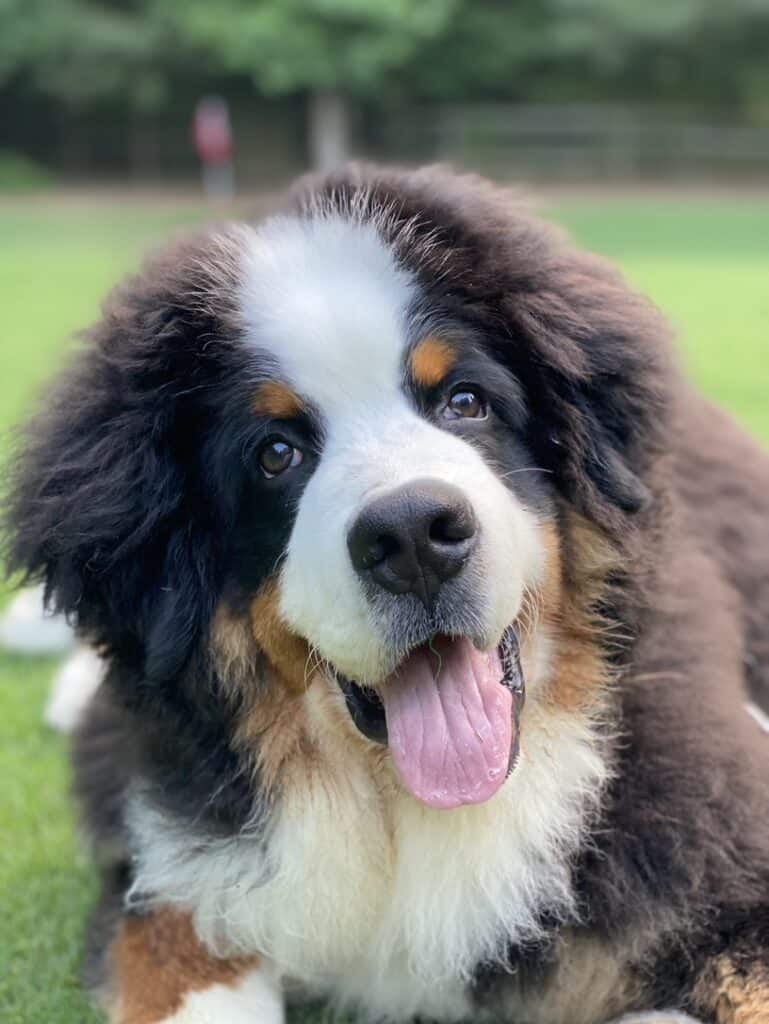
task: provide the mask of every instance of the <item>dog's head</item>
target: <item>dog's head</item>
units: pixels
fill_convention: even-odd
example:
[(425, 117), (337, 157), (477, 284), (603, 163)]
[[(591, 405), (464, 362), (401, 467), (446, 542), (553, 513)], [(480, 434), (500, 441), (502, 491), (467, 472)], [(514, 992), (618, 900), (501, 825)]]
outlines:
[(501, 785), (515, 758), (523, 682), (519, 657), (520, 626), (555, 567), (549, 540), (566, 506), (623, 546), (651, 498), (646, 484), (662, 402), (654, 319), (602, 265), (573, 253), (483, 185), (436, 175), (358, 177), (357, 172), (306, 186), (289, 213), (258, 226), (224, 230), (172, 250), (114, 295), (89, 347), (32, 433), (13, 505), (14, 565), (45, 576), (53, 600), (129, 671), (140, 693), (169, 693), (234, 622), (246, 627), (277, 685), (295, 693), (318, 676), (343, 694), (353, 722), (370, 740), (389, 743), (399, 780), (421, 800), (441, 808), (486, 799)]

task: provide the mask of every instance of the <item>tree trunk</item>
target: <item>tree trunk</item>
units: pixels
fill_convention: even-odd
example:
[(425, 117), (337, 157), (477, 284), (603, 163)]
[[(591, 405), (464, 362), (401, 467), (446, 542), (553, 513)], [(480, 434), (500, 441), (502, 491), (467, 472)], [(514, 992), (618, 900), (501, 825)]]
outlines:
[(314, 170), (327, 171), (344, 162), (350, 156), (350, 105), (347, 97), (341, 93), (334, 91), (312, 93), (309, 98), (308, 118), (309, 154)]

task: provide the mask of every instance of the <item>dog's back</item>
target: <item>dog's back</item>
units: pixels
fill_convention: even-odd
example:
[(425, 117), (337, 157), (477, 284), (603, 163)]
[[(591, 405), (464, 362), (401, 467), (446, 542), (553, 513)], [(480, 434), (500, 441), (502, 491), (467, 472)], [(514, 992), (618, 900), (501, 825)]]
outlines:
[(769, 455), (718, 408), (692, 394), (683, 404), (673, 463), (674, 485), (681, 497), (688, 528), (704, 554), (715, 561), (726, 580), (736, 593), (744, 636), (745, 679), (749, 698), (765, 711), (769, 711), (769, 547), (767, 543), (767, 525), (769, 521)]

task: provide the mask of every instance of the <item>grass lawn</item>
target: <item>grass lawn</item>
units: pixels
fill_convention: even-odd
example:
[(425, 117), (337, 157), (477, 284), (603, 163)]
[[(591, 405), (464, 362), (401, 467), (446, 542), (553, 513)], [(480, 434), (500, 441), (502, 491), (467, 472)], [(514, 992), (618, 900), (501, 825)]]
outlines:
[[(692, 197), (680, 195), (549, 200), (543, 209), (570, 229), (581, 243), (618, 261), (636, 286), (650, 294), (676, 324), (684, 358), (701, 387), (728, 407), (752, 431), (769, 442), (769, 198)], [(77, 987), (77, 963), (81, 929), (94, 889), (87, 863), (74, 838), (63, 742), (41, 727), (40, 713), (53, 663), (0, 656), (0, 1019), (5, 1024), (85, 1024), (95, 1021)], [(122, 272), (136, 266), (142, 248), (184, 225), (200, 221), (204, 212), (188, 204), (100, 201), (94, 208), (75, 200), (0, 202), (0, 307), (4, 313), (0, 349), (0, 455), (7, 450), (6, 432), (27, 406), (37, 387), (63, 361), (71, 332), (93, 320), (104, 292)]]

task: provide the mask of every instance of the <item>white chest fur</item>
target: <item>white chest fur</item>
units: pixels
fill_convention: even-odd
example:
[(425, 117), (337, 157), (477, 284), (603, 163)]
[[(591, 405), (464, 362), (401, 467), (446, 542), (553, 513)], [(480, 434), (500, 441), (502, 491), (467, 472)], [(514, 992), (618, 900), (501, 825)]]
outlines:
[(167, 820), (137, 799), (131, 819), (138, 853), (134, 893), (150, 893), (157, 902), (173, 902), (191, 910), (201, 938), (218, 952), (258, 952), (271, 959), (281, 974), (344, 1004), (354, 1004), (373, 1015), (401, 1019), (417, 1013), (449, 1020), (466, 1014), (465, 985), (477, 963), (503, 955), (505, 943), (535, 938), (541, 911), (567, 913), (572, 907), (569, 865), (589, 809), (600, 792), (606, 771), (594, 732), (581, 717), (542, 709), (531, 703), (523, 715), (521, 760), (510, 779), (489, 803), (446, 812), (430, 810), (396, 789), (384, 796), (365, 764), (346, 759), (306, 778), (301, 790), (285, 798), (266, 842), (250, 837), (199, 842), (184, 828), (169, 830)]

